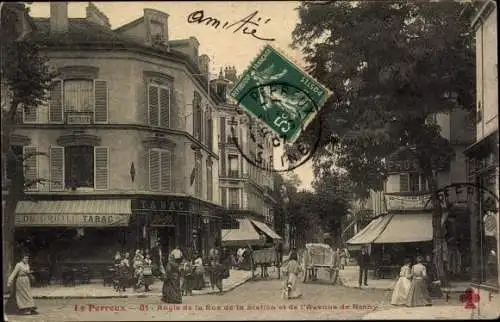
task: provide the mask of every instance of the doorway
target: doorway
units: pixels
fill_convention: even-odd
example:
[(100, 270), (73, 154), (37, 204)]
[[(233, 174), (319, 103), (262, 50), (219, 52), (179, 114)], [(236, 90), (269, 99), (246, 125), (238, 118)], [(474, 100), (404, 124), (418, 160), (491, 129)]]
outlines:
[(175, 234), (176, 230), (175, 227), (171, 226), (166, 226), (168, 227), (159, 227), (157, 228), (158, 234), (158, 238), (160, 245), (163, 254), (167, 254), (167, 257), (176, 245), (175, 244)]

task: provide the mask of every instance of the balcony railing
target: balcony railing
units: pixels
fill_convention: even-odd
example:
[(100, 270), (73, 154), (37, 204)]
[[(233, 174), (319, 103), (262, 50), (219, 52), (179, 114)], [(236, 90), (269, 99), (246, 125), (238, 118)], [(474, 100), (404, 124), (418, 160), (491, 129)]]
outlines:
[(240, 209), (241, 207), (239, 203), (230, 203), (228, 207), (230, 209)]
[(66, 123), (67, 124), (92, 124), (93, 122), (93, 111), (65, 111)]
[(233, 178), (239, 178), (240, 176), (240, 174), (238, 170), (229, 170), (228, 173), (228, 177)]

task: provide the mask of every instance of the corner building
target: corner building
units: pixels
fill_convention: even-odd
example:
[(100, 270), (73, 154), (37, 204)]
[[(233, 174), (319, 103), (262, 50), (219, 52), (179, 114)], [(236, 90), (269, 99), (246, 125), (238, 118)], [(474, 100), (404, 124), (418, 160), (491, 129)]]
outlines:
[(217, 119), (211, 117), (216, 100), (208, 96), (207, 78), (208, 62), (198, 55), (198, 41), (194, 38), (170, 41), (168, 35), (168, 14), (147, 8), (142, 17), (115, 30), (111, 29), (107, 17), (92, 4), (87, 7), (87, 18), (68, 18), (66, 2), (52, 2), (50, 18), (34, 18), (37, 28), (36, 39), (44, 44), (50, 65), (57, 73), (50, 92), (49, 104), (19, 115), (19, 125), (12, 140), (12, 149), (17, 153), (40, 152), (47, 154), (29, 158), (24, 176), (47, 179), (46, 183), (33, 188), (28, 194), (35, 202), (26, 200), (19, 203), (16, 212), (16, 238), (20, 247), (28, 249), (40, 265), (74, 263), (85, 260), (98, 271), (99, 263), (111, 261), (116, 251), (151, 248), (158, 240), (165, 253), (177, 245), (184, 249), (206, 253), (220, 237), (220, 220), (221, 210), (218, 183), (219, 164), (218, 147), (214, 143), (214, 133), (218, 132)]

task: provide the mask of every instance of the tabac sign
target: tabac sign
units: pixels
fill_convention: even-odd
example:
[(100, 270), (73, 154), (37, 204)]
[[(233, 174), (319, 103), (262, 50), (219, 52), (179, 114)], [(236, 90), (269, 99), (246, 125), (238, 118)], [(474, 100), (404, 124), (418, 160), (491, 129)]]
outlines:
[(132, 204), (132, 208), (137, 211), (146, 211), (181, 212), (196, 212), (197, 210), (195, 203), (191, 202), (189, 199), (180, 197), (165, 197), (163, 198), (156, 198), (152, 199), (148, 198), (140, 199), (133, 200)]
[(59, 226), (80, 227), (85, 227), (128, 226), (130, 216), (126, 214), (120, 215), (115, 214), (111, 215), (99, 215), (67, 214), (58, 214), (54, 215), (46, 214), (16, 214), (15, 219), (15, 227), (31, 227), (50, 226), (55, 227)]

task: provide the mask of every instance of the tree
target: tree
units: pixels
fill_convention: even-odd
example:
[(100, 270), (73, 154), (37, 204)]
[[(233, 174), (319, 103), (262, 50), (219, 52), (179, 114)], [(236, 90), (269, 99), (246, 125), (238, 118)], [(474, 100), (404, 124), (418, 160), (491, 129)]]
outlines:
[(22, 156), (16, 156), (10, 148), (11, 144), (11, 135), (15, 130), (19, 114), (23, 112), (30, 113), (47, 100), (46, 93), (49, 89), (51, 80), (54, 74), (49, 71), (46, 61), (40, 54), (40, 46), (31, 38), (33, 25), (28, 14), (28, 10), (22, 3), (2, 3), (0, 36), (1, 42), (1, 76), (2, 96), (1, 119), (2, 161), (2, 172), (6, 170), (8, 179), (6, 183), (7, 194), (5, 200), (3, 234), (3, 266), (4, 286), (14, 261), (14, 222), (15, 210), (18, 202), (27, 197), (24, 190), (45, 180), (37, 178), (25, 178), (23, 174), (26, 160), (41, 153), (28, 153)]
[[(430, 183), (431, 193), (436, 190), (436, 172), (449, 163), (453, 151), (448, 141), (441, 137), (439, 126), (428, 121), (431, 116), (458, 108), (474, 111), (475, 52), (472, 31), (469, 27), (472, 12), (466, 4), (454, 2), (331, 2), (326, 4), (302, 3), (298, 9), (300, 22), (293, 32), (293, 45), (302, 49), (311, 74), (332, 90), (334, 95), (320, 112), (315, 121), (323, 124), (320, 146), (314, 158), (316, 174), (328, 171), (334, 164), (347, 170), (355, 192), (361, 196), (367, 196), (369, 189), (381, 190), (387, 174), (387, 158), (404, 151), (409, 152), (417, 159), (420, 170)], [(442, 237), (439, 204), (433, 193), (434, 215), (433, 225), (435, 250), (439, 249)], [(435, 252), (435, 261), (439, 277), (443, 279), (442, 252)]]

